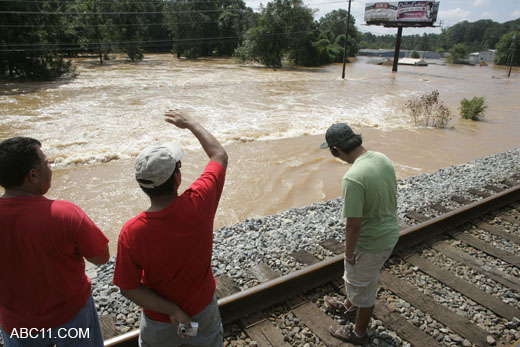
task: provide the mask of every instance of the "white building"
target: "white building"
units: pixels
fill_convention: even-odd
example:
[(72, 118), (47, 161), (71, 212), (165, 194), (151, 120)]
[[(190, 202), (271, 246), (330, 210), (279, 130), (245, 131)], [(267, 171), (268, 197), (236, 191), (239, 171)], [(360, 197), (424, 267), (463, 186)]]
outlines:
[(490, 49), (482, 51), (470, 53), (469, 57), (469, 61), (473, 64), (479, 64), (480, 62), (493, 63), (495, 58), (496, 50), (488, 50)]

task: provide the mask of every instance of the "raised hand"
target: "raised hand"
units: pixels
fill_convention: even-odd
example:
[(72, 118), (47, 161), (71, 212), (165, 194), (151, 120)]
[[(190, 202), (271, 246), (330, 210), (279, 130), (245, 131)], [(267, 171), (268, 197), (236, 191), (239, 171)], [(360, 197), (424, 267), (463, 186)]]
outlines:
[(192, 124), (194, 121), (190, 115), (185, 111), (179, 110), (175, 109), (177, 110), (168, 110), (165, 114), (165, 121), (174, 125), (182, 129), (188, 128), (190, 124)]

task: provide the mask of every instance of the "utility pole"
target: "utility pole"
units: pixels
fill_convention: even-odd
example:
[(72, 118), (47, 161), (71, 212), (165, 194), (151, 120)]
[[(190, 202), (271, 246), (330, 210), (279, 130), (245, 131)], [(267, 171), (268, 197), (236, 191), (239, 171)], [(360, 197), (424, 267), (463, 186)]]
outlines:
[(515, 51), (516, 45), (517, 36), (518, 32), (518, 26), (517, 26), (515, 34), (513, 35), (513, 39), (512, 48), (510, 53), (509, 66), (508, 77), (510, 77), (512, 68), (512, 63), (513, 65)]
[(351, 6), (351, 0), (349, 0), (348, 10), (347, 15), (347, 21), (346, 36), (345, 41), (343, 58), (343, 62), (342, 79), (346, 78), (345, 77), (345, 71), (347, 55), (347, 49), (349, 33), (350, 12)]

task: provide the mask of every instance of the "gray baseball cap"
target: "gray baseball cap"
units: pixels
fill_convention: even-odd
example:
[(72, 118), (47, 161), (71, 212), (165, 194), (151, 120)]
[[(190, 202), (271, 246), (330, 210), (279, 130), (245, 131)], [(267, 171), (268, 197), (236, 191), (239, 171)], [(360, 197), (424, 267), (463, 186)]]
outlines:
[(336, 123), (329, 127), (326, 132), (325, 139), (326, 137), (326, 142), (322, 143), (319, 148), (323, 149), (335, 146), (344, 141), (350, 138), (355, 135), (352, 129), (347, 124), (343, 123)]
[(166, 182), (172, 175), (176, 167), (177, 162), (181, 160), (184, 154), (182, 148), (176, 143), (171, 142), (161, 145), (148, 147), (141, 152), (136, 159), (134, 166), (134, 170), (136, 179), (149, 181), (152, 183), (147, 183), (139, 182), (140, 186), (147, 188), (152, 188), (157, 187)]

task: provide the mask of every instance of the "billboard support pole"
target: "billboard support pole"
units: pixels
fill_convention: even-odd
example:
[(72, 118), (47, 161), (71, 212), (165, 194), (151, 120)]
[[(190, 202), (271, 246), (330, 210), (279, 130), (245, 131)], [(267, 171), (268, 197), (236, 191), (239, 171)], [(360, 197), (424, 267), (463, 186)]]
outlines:
[(518, 33), (518, 27), (517, 25), (516, 31), (513, 37), (513, 39), (511, 51), (509, 63), (509, 66), (508, 77), (510, 77), (513, 63), (515, 51), (516, 46), (516, 42)]
[(396, 41), (394, 56), (393, 66), (392, 70), (393, 72), (397, 72), (398, 68), (398, 63), (400, 48), (402, 33), (403, 26), (399, 26), (398, 29)]
[(351, 0), (349, 0), (348, 10), (347, 15), (347, 24), (345, 41), (343, 57), (343, 62), (342, 79), (346, 78), (345, 77), (345, 71), (347, 55), (347, 51), (349, 32), (350, 13), (351, 5)]

